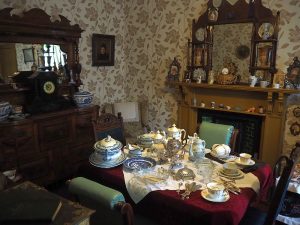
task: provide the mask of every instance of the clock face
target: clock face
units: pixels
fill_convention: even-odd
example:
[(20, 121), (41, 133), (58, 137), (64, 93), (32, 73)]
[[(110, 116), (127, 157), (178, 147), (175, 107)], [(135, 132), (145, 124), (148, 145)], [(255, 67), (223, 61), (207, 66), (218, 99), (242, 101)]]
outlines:
[(204, 39), (204, 32), (205, 34), (204, 28), (200, 28), (196, 30), (195, 35), (196, 39), (199, 41), (203, 41)]
[(52, 94), (55, 90), (55, 86), (53, 82), (52, 81), (48, 81), (44, 83), (43, 88), (43, 89), (46, 94)]
[(223, 68), (222, 70), (222, 74), (227, 75), (229, 73), (229, 69), (227, 68)]
[(270, 23), (262, 23), (259, 28), (258, 31), (258, 33), (259, 37), (265, 40), (271, 37), (274, 33), (274, 28), (272, 24)]

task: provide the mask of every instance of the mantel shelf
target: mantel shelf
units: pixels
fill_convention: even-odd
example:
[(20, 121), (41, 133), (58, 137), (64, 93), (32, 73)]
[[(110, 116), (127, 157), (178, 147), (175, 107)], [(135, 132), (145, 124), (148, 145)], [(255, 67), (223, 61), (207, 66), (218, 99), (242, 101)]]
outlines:
[(190, 107), (192, 108), (210, 110), (215, 111), (219, 111), (231, 113), (244, 114), (255, 116), (265, 117), (267, 115), (263, 113), (255, 113), (244, 111), (232, 110), (231, 108), (230, 110), (218, 108), (211, 108), (207, 107), (195, 106), (191, 105)]
[(247, 85), (223, 85), (215, 84), (199, 83), (201, 84), (190, 82), (191, 83), (185, 82), (178, 82), (170, 81), (172, 82), (168, 82), (168, 84), (172, 85), (188, 87), (193, 88), (200, 88), (215, 89), (228, 90), (239, 91), (258, 92), (264, 92), (268, 93), (269, 92), (287, 94), (300, 93), (300, 90), (294, 89), (288, 89), (278, 88), (280, 89), (271, 88), (251, 87)]

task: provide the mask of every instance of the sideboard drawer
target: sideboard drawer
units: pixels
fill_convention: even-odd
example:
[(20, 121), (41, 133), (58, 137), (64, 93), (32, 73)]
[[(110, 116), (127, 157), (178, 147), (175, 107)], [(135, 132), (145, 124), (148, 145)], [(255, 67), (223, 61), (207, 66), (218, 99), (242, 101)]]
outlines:
[(38, 125), (39, 138), (41, 150), (45, 150), (45, 148), (54, 147), (58, 144), (68, 143), (72, 141), (72, 121), (70, 117), (64, 117), (58, 119), (40, 122)]

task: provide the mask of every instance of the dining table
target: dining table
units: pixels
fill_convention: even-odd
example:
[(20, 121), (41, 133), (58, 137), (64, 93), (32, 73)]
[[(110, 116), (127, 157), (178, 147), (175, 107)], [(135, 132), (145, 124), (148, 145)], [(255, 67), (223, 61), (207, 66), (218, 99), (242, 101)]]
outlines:
[[(115, 189), (123, 193), (127, 202), (131, 203), (135, 211), (140, 214), (153, 220), (158, 224), (187, 225), (199, 224), (214, 225), (238, 225), (250, 204), (260, 200), (266, 200), (269, 189), (273, 182), (271, 166), (265, 163), (261, 163), (257, 162), (253, 167), (245, 168), (244, 173), (252, 173), (259, 181), (259, 194), (250, 188), (241, 188), (239, 194), (229, 193), (230, 197), (228, 201), (222, 202), (216, 202), (208, 201), (201, 196), (201, 189), (191, 193), (188, 199), (182, 199), (176, 190), (156, 190), (149, 193), (139, 202), (135, 203), (130, 196), (127, 190), (124, 175), (123, 166), (121, 165), (111, 168), (99, 168), (87, 162), (78, 169), (78, 175), (92, 180)], [(223, 164), (225, 162), (217, 159), (206, 153), (206, 157)]]

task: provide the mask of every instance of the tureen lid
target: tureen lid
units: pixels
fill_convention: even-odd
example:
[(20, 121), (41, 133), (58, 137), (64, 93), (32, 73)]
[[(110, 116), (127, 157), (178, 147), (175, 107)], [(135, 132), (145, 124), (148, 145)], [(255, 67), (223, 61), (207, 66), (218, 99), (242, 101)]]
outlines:
[(107, 137), (101, 140), (100, 141), (100, 146), (103, 147), (111, 147), (115, 145), (116, 144), (116, 140), (114, 139), (109, 135)]
[(160, 131), (158, 131), (153, 135), (153, 139), (158, 140), (164, 139), (162, 138), (165, 136), (161, 135)]

